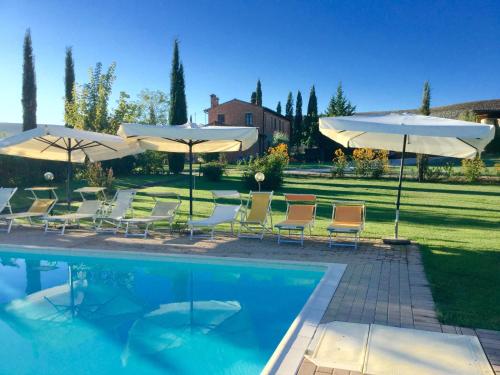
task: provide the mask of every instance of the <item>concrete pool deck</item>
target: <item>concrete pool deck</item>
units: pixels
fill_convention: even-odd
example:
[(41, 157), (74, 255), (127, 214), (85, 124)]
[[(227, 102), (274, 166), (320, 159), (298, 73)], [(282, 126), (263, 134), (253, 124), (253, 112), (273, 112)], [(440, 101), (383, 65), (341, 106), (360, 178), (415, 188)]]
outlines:
[[(237, 239), (233, 237), (220, 237), (213, 241), (199, 239), (191, 241), (185, 236), (159, 236), (147, 239), (125, 238), (121, 235), (96, 234), (83, 231), (72, 231), (63, 236), (51, 233), (45, 235), (41, 229), (23, 228), (16, 228), (10, 234), (0, 233), (0, 244), (112, 250), (131, 251), (145, 251), (155, 253), (180, 254), (192, 254), (223, 257), (237, 257), (255, 259), (303, 261), (347, 264), (347, 267), (339, 285), (322, 318), (322, 322), (340, 321), (358, 323), (372, 323), (389, 326), (419, 329), (423, 330), (477, 336), (496, 374), (500, 375), (500, 332), (443, 325), (439, 323), (429, 285), (425, 275), (418, 247), (413, 245), (402, 247), (391, 247), (376, 241), (362, 241), (358, 250), (347, 247), (328, 248), (326, 239), (316, 237), (312, 240), (307, 240), (303, 248), (296, 245), (278, 245), (274, 237), (268, 236), (262, 241), (250, 239)], [(318, 368), (305, 359), (299, 370), (300, 375), (350, 374), (342, 369)]]

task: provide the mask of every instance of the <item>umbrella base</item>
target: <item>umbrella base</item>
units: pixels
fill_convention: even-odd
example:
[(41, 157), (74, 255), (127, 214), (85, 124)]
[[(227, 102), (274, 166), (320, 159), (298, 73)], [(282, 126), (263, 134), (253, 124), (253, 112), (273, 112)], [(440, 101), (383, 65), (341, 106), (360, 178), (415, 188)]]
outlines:
[(397, 245), (407, 245), (411, 244), (411, 240), (404, 238), (398, 238), (391, 237), (387, 238), (383, 238), (383, 242), (384, 244)]

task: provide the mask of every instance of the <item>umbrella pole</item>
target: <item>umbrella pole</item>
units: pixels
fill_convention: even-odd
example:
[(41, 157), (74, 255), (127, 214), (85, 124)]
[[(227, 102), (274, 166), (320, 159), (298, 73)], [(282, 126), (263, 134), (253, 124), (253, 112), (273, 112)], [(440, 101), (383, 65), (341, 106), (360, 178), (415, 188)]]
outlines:
[(400, 209), (400, 200), (402, 187), (403, 173), (404, 167), (405, 155), (407, 140), (407, 136), (405, 133), (403, 140), (400, 169), (399, 176), (398, 191), (397, 193), (396, 208), (395, 227), (394, 238), (398, 240), (399, 213)]
[(71, 150), (71, 139), (68, 139), (68, 143), (67, 170), (67, 179), (66, 183), (67, 195), (67, 208), (69, 212), (71, 205), (71, 198), (70, 183), (72, 171)]
[(189, 147), (189, 177), (190, 201), (190, 206), (189, 211), (190, 219), (192, 218), (193, 208), (193, 185), (192, 166), (192, 143), (190, 140)]

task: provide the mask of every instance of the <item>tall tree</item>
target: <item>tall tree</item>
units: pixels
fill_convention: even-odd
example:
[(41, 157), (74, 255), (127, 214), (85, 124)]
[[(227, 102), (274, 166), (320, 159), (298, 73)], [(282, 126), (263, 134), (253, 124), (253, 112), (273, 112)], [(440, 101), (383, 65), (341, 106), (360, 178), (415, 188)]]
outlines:
[(98, 62), (93, 69), (89, 69), (89, 82), (80, 87), (73, 86), (73, 103), (66, 103), (65, 112), (65, 121), (69, 126), (91, 131), (109, 133), (115, 133), (117, 129), (113, 127), (113, 123), (108, 111), (108, 104), (112, 89), (112, 85), (117, 76), (114, 75), (116, 64), (113, 62), (105, 73), (102, 72), (102, 63)]
[(251, 95), (251, 99), (250, 100), (251, 104), (257, 105), (256, 104), (256, 93), (254, 90)]
[(28, 28), (25, 33), (23, 49), (23, 72), (22, 95), (23, 119), (23, 131), (29, 130), (37, 127), (36, 116), (37, 104), (36, 95), (37, 91), (32, 42), (30, 29)]
[(317, 101), (317, 97), (315, 91), (315, 86), (313, 85), (310, 91), (306, 116), (304, 120), (304, 136), (306, 145), (310, 148), (313, 147), (319, 147), (320, 134), (319, 129), (319, 121)]
[[(65, 119), (68, 114), (68, 108), (73, 104), (74, 100), (74, 94), (73, 96), (74, 90), (75, 82), (74, 61), (72, 51), (72, 47), (66, 47), (65, 66)], [(66, 125), (68, 127), (70, 126), (67, 122)]]
[(293, 130), (294, 110), (294, 105), (293, 96), (292, 92), (289, 92), (285, 108), (285, 116), (288, 120), (290, 125), (290, 129), (289, 140), (293, 139)]
[(279, 100), (276, 108), (276, 112), (281, 115), (282, 114), (282, 110), (281, 103)]
[(262, 106), (262, 91), (260, 78), (257, 82), (256, 93), (256, 105), (261, 106)]
[(332, 95), (325, 113), (326, 116), (350, 116), (354, 114), (356, 110), (356, 106), (353, 106), (349, 100), (346, 97), (343, 90), (341, 81), (339, 83), (337, 89), (336, 94)]
[[(431, 88), (429, 82), (425, 80), (423, 90), (421, 107), (419, 109), (420, 114), (427, 116), (429, 116), (431, 112), (430, 110), (431, 96)], [(424, 154), (416, 154), (417, 170), (417, 177), (419, 182), (425, 181), (425, 176), (428, 169), (428, 157)]]
[[(331, 98), (328, 105), (324, 115), (327, 116), (350, 116), (354, 114), (356, 110), (356, 106), (351, 104), (351, 103), (347, 98), (344, 93), (341, 82), (339, 82), (336, 92)], [(322, 160), (331, 160), (332, 155), (335, 150), (342, 147), (341, 145), (327, 137), (320, 134), (320, 148), (322, 152)]]
[(298, 147), (302, 144), (303, 136), (303, 125), (302, 102), (302, 97), (300, 89), (297, 94), (295, 106), (295, 114), (293, 123), (293, 127), (291, 143), (293, 146)]
[[(174, 46), (171, 71), (170, 101), (169, 116), (169, 121), (170, 125), (180, 125), (187, 122), (187, 107), (185, 91), (185, 84), (183, 64), (181, 63), (179, 53), (179, 43), (177, 39), (174, 42)], [(184, 167), (185, 157), (184, 153), (169, 153), (168, 158), (169, 168), (170, 172), (177, 174), (183, 171)]]

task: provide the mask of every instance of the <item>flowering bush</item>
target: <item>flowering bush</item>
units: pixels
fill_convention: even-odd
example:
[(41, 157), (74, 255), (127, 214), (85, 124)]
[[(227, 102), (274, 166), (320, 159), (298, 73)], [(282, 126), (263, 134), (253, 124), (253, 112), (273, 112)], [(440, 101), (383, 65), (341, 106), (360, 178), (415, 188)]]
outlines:
[(284, 171), (289, 162), (288, 148), (286, 144), (280, 144), (274, 147), (270, 147), (266, 156), (251, 158), (246, 165), (245, 171), (243, 173), (243, 178), (246, 184), (251, 189), (255, 189), (259, 187), (254, 177), (257, 172), (261, 172), (265, 174), (265, 179), (261, 184), (263, 189), (269, 189), (271, 190), (279, 188), (283, 183), (284, 177)]
[(345, 170), (348, 164), (348, 161), (346, 156), (342, 149), (341, 150), (340, 148), (335, 151), (334, 155), (335, 155), (332, 161), (333, 162), (332, 173), (332, 177), (343, 177), (345, 173)]
[(362, 148), (358, 149), (355, 149), (353, 152), (354, 171), (357, 176), (370, 176), (370, 165), (375, 156), (375, 152), (371, 149), (367, 148)]
[(484, 171), (485, 167), (484, 163), (478, 155), (473, 159), (462, 159), (462, 170), (464, 175), (468, 181), (472, 182), (477, 181)]

